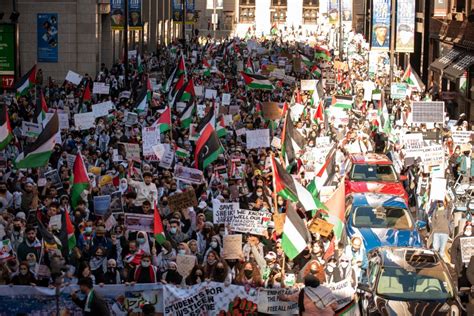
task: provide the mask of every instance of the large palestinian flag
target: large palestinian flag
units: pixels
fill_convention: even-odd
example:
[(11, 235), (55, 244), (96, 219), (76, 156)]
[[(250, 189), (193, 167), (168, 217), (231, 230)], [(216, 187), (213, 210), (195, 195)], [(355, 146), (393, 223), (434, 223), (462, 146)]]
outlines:
[(2, 150), (6, 148), (13, 138), (13, 134), (9, 119), (7, 107), (4, 103), (0, 109), (0, 150)]
[(289, 108), (286, 113), (282, 134), (282, 146), (281, 151), (287, 167), (287, 170), (291, 170), (293, 166), (296, 162), (296, 153), (301, 151), (304, 147), (305, 140), (303, 136), (295, 129), (291, 120), (291, 111)]
[(49, 121), (34, 143), (28, 146), (26, 146), (24, 152), (20, 153), (17, 157), (15, 161), (15, 167), (19, 169), (22, 168), (33, 168), (46, 166), (50, 158), (53, 149), (56, 142), (56, 137), (59, 130), (59, 122), (58, 115), (56, 112)]
[(158, 244), (162, 245), (166, 241), (166, 237), (164, 231), (160, 214), (157, 206), (155, 201), (154, 210), (154, 237)]
[(134, 107), (136, 112), (140, 114), (141, 113), (146, 113), (148, 110), (148, 93), (147, 89), (143, 89), (140, 93), (135, 103), (135, 105)]
[(82, 156), (80, 152), (78, 152), (75, 158), (73, 169), (73, 183), (71, 189), (71, 204), (74, 209), (81, 199), (81, 195), (83, 191), (87, 189), (89, 185), (89, 180)]
[(300, 203), (306, 211), (314, 210), (318, 208), (313, 197), (309, 191), (305, 188), (289, 174), (285, 170), (281, 164), (272, 157), (272, 163), (273, 177), (275, 192), (279, 195), (285, 199), (296, 203)]
[(271, 82), (268, 78), (260, 75), (241, 72), (241, 74), (244, 80), (246, 86), (250, 89), (271, 90), (275, 88)]
[(196, 143), (195, 156), (195, 168), (203, 170), (210, 164), (216, 160), (220, 154), (224, 152), (223, 146), (222, 145), (213, 126), (211, 124), (207, 124), (203, 131), (201, 133)]
[(281, 244), (284, 252), (289, 259), (290, 260), (294, 259), (297, 256), (306, 248), (310, 239), (309, 233), (304, 221), (298, 214), (296, 211), (294, 203), (288, 203), (288, 207), (286, 212), (286, 216), (283, 228), (283, 232)]
[(166, 107), (166, 108), (161, 114), (157, 121), (152, 125), (154, 127), (158, 127), (160, 131), (160, 133), (163, 133), (170, 130), (172, 125), (171, 120), (171, 111), (169, 107)]
[(16, 85), (15, 87), (17, 95), (18, 96), (23, 96), (27, 94), (31, 88), (35, 85), (36, 81), (36, 65), (34, 65), (20, 80)]
[(425, 86), (420, 78), (416, 72), (412, 69), (411, 64), (409, 64), (403, 76), (402, 81), (403, 82), (407, 83), (409, 86), (418, 91), (421, 92), (425, 90)]
[(37, 101), (33, 119), (36, 123), (43, 124), (46, 118), (46, 113), (48, 112), (48, 108), (42, 90), (40, 90), (40, 97)]
[(195, 103), (189, 103), (183, 111), (181, 115), (180, 120), (181, 128), (186, 129), (188, 129), (191, 123), (192, 123), (196, 108), (194, 104)]

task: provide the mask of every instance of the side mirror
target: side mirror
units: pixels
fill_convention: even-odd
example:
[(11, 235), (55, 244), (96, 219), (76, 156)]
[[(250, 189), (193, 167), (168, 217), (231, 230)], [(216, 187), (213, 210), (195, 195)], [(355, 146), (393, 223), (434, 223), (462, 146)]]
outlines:
[(372, 290), (369, 286), (368, 284), (364, 283), (358, 283), (357, 287), (360, 291), (370, 293), (372, 292)]
[(399, 178), (400, 181), (404, 181), (408, 180), (408, 177), (405, 175), (400, 175)]

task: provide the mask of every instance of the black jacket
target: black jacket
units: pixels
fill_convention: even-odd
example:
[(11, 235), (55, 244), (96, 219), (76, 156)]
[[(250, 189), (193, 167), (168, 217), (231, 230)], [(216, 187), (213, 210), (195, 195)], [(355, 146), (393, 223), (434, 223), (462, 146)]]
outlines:
[[(111, 315), (108, 305), (105, 300), (94, 291), (94, 294), (90, 304), (90, 311), (86, 312), (85, 310), (83, 315), (88, 316), (92, 316), (96, 315), (107, 316)], [(77, 298), (75, 300), (73, 297), (73, 302), (77, 305), (83, 310), (86, 308), (86, 302), (87, 296), (85, 300), (81, 300)]]

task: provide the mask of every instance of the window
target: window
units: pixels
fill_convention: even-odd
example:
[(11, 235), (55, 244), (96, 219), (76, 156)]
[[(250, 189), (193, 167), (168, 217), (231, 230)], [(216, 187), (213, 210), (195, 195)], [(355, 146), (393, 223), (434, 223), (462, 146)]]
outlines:
[(398, 230), (409, 230), (413, 229), (413, 223), (411, 217), (406, 209), (377, 207), (375, 208), (368, 206), (361, 206), (356, 209), (353, 216), (353, 226), (361, 228), (392, 228)]
[(308, 8), (304, 8), (303, 11), (303, 23), (306, 24), (315, 24), (317, 21), (317, 9)]
[(377, 181), (394, 182), (398, 179), (395, 171), (392, 165), (377, 165), (359, 164), (355, 164), (352, 169), (351, 175), (350, 179), (357, 181)]
[(242, 23), (254, 23), (255, 19), (255, 0), (240, 0), (240, 5), (239, 12), (240, 10), (239, 22)]

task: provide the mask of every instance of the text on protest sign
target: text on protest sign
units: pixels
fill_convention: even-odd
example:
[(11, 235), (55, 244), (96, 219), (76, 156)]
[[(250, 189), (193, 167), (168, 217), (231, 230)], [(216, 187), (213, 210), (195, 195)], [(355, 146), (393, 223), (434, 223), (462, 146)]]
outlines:
[(108, 101), (104, 102), (92, 105), (92, 111), (96, 117), (98, 117), (107, 116), (109, 113), (109, 111), (114, 109), (114, 103), (111, 101)]
[(160, 132), (159, 128), (155, 127), (144, 127), (142, 130), (142, 138), (143, 154), (146, 155), (154, 155), (155, 153), (153, 149), (153, 146), (159, 145), (160, 141)]
[(22, 135), (28, 137), (36, 137), (41, 133), (42, 129), (42, 128), (41, 124), (32, 122), (22, 121)]
[(331, 290), (333, 294), (336, 298), (338, 306), (336, 310), (338, 310), (349, 304), (352, 300), (355, 293), (355, 289), (352, 287), (351, 282), (350, 280), (345, 280), (335, 283), (329, 283), (324, 285)]
[(143, 231), (151, 233), (155, 232), (154, 231), (154, 220), (153, 215), (139, 214), (125, 213), (125, 217), (124, 222), (126, 229), (130, 231)]
[(263, 235), (268, 226), (269, 220), (270, 222), (271, 214), (263, 212), (242, 209), (238, 209), (234, 214), (234, 217), (231, 226), (233, 231), (258, 235)]
[(286, 288), (274, 289), (260, 288), (258, 295), (258, 312), (266, 314), (285, 315), (298, 314), (299, 311), (298, 306), (298, 302), (283, 301), (278, 297), (281, 295), (293, 295), (300, 290), (297, 288)]
[[(57, 112), (59, 121), (59, 127), (61, 130), (65, 129), (69, 129), (69, 117), (68, 113), (62, 112)], [(45, 127), (48, 121), (53, 117), (54, 113), (47, 112), (46, 115), (44, 122), (43, 120), (43, 124)]]
[(178, 212), (184, 209), (189, 207), (193, 207), (197, 206), (197, 201), (195, 193), (193, 189), (191, 189), (187, 191), (182, 193), (178, 193), (168, 196), (168, 200), (169, 206), (172, 212), (178, 211)]
[(259, 129), (255, 130), (247, 130), (246, 133), (246, 143), (247, 149), (261, 148), (265, 148), (270, 147), (270, 130), (268, 129)]
[(452, 138), (454, 143), (457, 144), (466, 144), (472, 142), (474, 133), (473, 131), (452, 131)]
[(196, 184), (200, 184), (202, 183), (204, 178), (203, 173), (201, 170), (193, 168), (183, 167), (185, 166), (176, 165), (174, 171), (174, 178), (178, 180), (182, 181), (186, 183)]
[(74, 115), (74, 122), (76, 129), (81, 130), (85, 130), (93, 128), (95, 128), (95, 118), (96, 118), (93, 112), (88, 112), (84, 113), (79, 113)]
[(232, 222), (234, 215), (234, 214), (239, 208), (239, 203), (223, 203), (217, 202), (219, 203), (213, 203), (213, 223), (216, 224), (227, 224)]
[(460, 240), (461, 254), (463, 263), (469, 263), (472, 256), (474, 256), (474, 237), (461, 237)]
[(316, 87), (318, 80), (301, 80), (301, 90), (304, 91), (311, 91), (316, 90)]
[(65, 80), (70, 82), (74, 84), (75, 85), (79, 85), (82, 80), (83, 77), (81, 75), (70, 70), (69, 70), (66, 76)]
[(109, 94), (110, 86), (111, 85), (101, 82), (94, 82), (93, 85), (93, 94)]
[(222, 95), (222, 105), (230, 105), (231, 99), (231, 95), (226, 93), (225, 93), (223, 94)]

